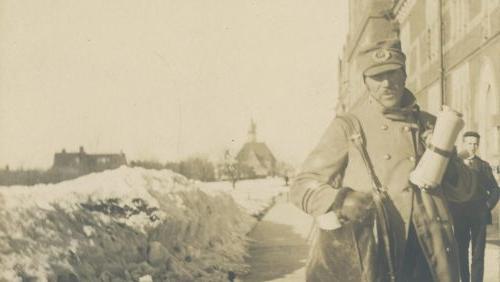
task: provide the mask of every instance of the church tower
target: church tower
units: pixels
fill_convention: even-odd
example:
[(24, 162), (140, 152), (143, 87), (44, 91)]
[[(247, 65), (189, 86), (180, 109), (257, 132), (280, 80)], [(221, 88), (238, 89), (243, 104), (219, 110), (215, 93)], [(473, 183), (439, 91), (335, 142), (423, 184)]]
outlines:
[(264, 142), (257, 142), (256, 124), (252, 118), (248, 132), (248, 139), (236, 156), (236, 161), (246, 169), (246, 170), (242, 172), (241, 178), (250, 178), (263, 177), (275, 175), (276, 163), (276, 159), (268, 147)]
[(256, 129), (256, 125), (253, 119), (251, 121), (250, 127), (248, 133), (248, 141), (249, 143), (253, 143), (257, 142)]

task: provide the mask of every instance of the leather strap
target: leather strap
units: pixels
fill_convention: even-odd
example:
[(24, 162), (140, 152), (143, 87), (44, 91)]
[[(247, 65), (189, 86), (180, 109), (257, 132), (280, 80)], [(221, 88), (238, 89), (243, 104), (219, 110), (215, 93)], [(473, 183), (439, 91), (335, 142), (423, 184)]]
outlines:
[(382, 187), (381, 183), (376, 175), (365, 145), (365, 141), (361, 123), (357, 117), (352, 114), (348, 113), (338, 117), (346, 123), (349, 139), (355, 145), (361, 156), (372, 181), (373, 192), (372, 193), (377, 216), (377, 229), (380, 234), (385, 252), (388, 268), (389, 281), (394, 282), (396, 281), (393, 257), (393, 252), (390, 232), (390, 225), (386, 208), (384, 203), (384, 199), (387, 195)]
[(453, 152), (444, 150), (440, 148), (433, 145), (434, 144), (429, 143), (426, 147), (430, 150), (446, 158), (450, 158), (453, 154)]
[(359, 152), (364, 162), (367, 171), (369, 175), (372, 182), (372, 187), (375, 193), (376, 192), (384, 191), (386, 189), (383, 189), (380, 181), (376, 175), (370, 158), (366, 150), (365, 142), (365, 138), (363, 132), (361, 124), (358, 118), (352, 114), (347, 113), (342, 116), (337, 117), (346, 123), (349, 138)]

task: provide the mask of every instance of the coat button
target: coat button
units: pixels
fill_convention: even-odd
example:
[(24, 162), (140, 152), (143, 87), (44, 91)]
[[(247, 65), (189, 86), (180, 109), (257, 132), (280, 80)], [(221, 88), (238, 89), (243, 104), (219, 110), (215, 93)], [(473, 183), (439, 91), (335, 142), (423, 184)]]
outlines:
[(413, 156), (410, 156), (409, 159), (411, 162), (415, 162), (416, 160), (417, 159)]
[(442, 219), (438, 216), (434, 219), (438, 222), (442, 221), (440, 220)]
[(391, 159), (391, 155), (387, 154), (386, 154), (382, 157), (386, 160), (390, 160)]
[(409, 126), (405, 126), (403, 127), (404, 131), (409, 132), (411, 131), (411, 128)]
[(448, 247), (446, 247), (445, 251), (446, 249), (446, 253), (447, 251), (448, 253), (452, 250)]
[(381, 126), (381, 130), (387, 130), (388, 129), (388, 125), (385, 124)]

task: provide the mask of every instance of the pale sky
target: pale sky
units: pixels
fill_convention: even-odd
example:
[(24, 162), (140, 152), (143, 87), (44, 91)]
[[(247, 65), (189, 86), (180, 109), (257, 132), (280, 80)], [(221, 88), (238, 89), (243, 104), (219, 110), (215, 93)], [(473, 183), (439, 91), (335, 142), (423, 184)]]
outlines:
[(32, 168), (46, 168), (51, 167), (54, 153), (64, 148), (68, 151), (77, 151), (80, 144), (90, 153), (111, 153), (123, 151), (129, 160), (157, 160), (163, 162), (181, 159), (196, 154), (215, 156), (225, 148), (236, 150), (244, 143), (251, 118), (257, 122), (258, 140), (266, 142), (278, 159), (299, 164), (316, 143), (334, 114), (337, 92), (337, 77), (338, 61), (347, 29), (347, 0), (341, 0), (163, 0), (147, 1), (101, 0), (70, 1), (66, 0), (11, 1), (0, 0), (0, 166)]

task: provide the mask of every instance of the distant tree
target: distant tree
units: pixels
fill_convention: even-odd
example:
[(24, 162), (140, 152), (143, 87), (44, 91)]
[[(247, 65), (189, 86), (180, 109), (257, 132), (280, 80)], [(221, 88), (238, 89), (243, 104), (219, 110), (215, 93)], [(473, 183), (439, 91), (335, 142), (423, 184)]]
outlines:
[(177, 173), (181, 174), (180, 167), (180, 163), (178, 162), (168, 162), (165, 164), (165, 168)]
[(240, 178), (240, 167), (237, 161), (233, 155), (231, 154), (229, 150), (226, 150), (224, 154), (224, 163), (223, 167), (224, 169), (224, 173), (228, 178), (231, 181), (233, 189), (235, 189), (236, 183)]
[(135, 161), (131, 161), (130, 164), (131, 167), (140, 167), (148, 169), (158, 169), (156, 170), (164, 169), (165, 167), (164, 165), (157, 161), (152, 160), (140, 161), (142, 160), (137, 160)]
[(181, 162), (182, 166), (183, 174), (189, 178), (204, 181), (215, 181), (215, 167), (208, 159), (200, 157), (193, 157)]
[(165, 169), (166, 168), (183, 175), (188, 178), (203, 181), (215, 181), (215, 168), (214, 164), (210, 162), (207, 158), (203, 157), (192, 157), (185, 160), (178, 162), (169, 162), (165, 165)]
[(240, 179), (253, 179), (257, 178), (254, 168), (248, 165), (238, 162), (237, 164), (237, 168), (239, 172), (239, 175)]
[(38, 184), (57, 183), (69, 179), (78, 177), (78, 175), (65, 175), (60, 172), (56, 172), (51, 170), (33, 169), (26, 169), (20, 168), (18, 169), (0, 170), (0, 185), (2, 186), (23, 185), (30, 186)]

